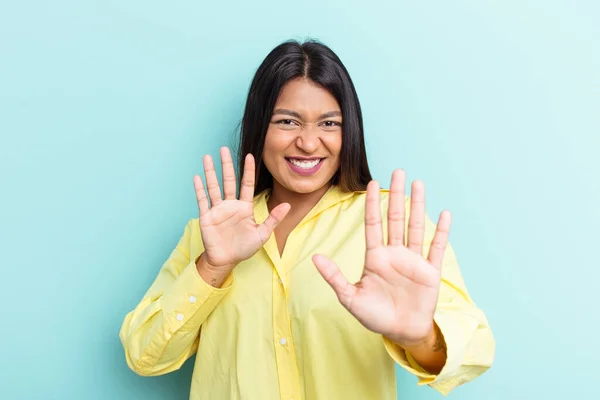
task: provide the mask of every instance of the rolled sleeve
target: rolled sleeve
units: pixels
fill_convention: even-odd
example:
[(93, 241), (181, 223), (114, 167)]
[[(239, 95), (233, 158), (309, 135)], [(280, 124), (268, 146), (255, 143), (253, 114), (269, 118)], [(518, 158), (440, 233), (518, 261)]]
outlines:
[(455, 388), (474, 379), (488, 369), (491, 365), (495, 349), (495, 343), (486, 323), (482, 324), (480, 319), (474, 316), (454, 311), (439, 310), (435, 314), (434, 319), (441, 331), (446, 344), (447, 358), (444, 366), (439, 374), (432, 374), (423, 369), (410, 354), (401, 347), (385, 337), (383, 338), (385, 347), (391, 357), (403, 368), (419, 378), (418, 385), (428, 385), (444, 395), (448, 394)]

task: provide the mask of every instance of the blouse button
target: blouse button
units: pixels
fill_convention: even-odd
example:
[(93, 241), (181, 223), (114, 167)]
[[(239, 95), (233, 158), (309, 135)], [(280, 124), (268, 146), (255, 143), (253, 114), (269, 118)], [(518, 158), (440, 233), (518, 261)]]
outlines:
[(281, 338), (279, 341), (281, 345), (286, 345), (287, 341), (285, 338)]
[(189, 302), (193, 304), (194, 303), (195, 303), (197, 299), (196, 298), (195, 296), (190, 296), (189, 298)]
[(184, 317), (183, 314), (177, 314), (176, 318), (178, 321), (182, 321)]

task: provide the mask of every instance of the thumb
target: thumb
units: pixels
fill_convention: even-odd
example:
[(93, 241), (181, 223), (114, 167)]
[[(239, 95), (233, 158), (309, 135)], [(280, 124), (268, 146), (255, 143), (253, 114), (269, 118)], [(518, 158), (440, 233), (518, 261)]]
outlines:
[(335, 292), (341, 304), (349, 310), (351, 302), (356, 292), (356, 287), (347, 280), (340, 270), (336, 263), (323, 255), (319, 254), (314, 254), (312, 260), (319, 272)]
[(283, 219), (288, 213), (291, 207), (289, 203), (281, 203), (271, 211), (270, 215), (267, 218), (258, 228), (258, 232), (261, 239), (263, 245), (265, 244), (271, 235), (275, 228)]

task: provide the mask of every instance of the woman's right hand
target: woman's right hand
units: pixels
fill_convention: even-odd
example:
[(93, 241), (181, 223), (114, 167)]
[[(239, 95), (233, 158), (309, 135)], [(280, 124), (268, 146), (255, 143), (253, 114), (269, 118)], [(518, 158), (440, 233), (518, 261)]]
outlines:
[(267, 241), (277, 225), (287, 214), (290, 208), (289, 203), (283, 203), (274, 208), (266, 220), (260, 226), (255, 222), (253, 204), (255, 180), (255, 163), (252, 154), (246, 154), (243, 176), (241, 182), (239, 200), (236, 196), (236, 181), (234, 168), (230, 152), (227, 147), (222, 147), (220, 152), (222, 163), (224, 198), (221, 197), (221, 192), (213, 161), (210, 155), (204, 155), (203, 160), (207, 188), (211, 204), (210, 208), (201, 177), (194, 175), (194, 183), (199, 211), (199, 222), (201, 234), (205, 250), (202, 256), (212, 272), (228, 275), (237, 264), (253, 256)]

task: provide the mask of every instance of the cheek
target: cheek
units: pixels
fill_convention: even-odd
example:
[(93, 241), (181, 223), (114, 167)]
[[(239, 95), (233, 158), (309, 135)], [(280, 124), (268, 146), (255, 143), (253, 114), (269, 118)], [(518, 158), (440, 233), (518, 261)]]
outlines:
[(285, 143), (281, 135), (277, 132), (269, 128), (266, 135), (265, 140), (262, 157), (265, 164), (268, 168), (273, 168), (276, 164), (276, 159), (282, 154), (285, 149)]
[(341, 152), (342, 142), (342, 134), (340, 131), (340, 133), (327, 137), (325, 143), (330, 152), (335, 155), (339, 158)]
[(277, 145), (276, 136), (272, 131), (269, 127), (269, 129), (266, 134), (265, 141), (263, 151), (263, 156), (266, 157), (270, 157), (272, 158), (275, 152), (276, 154), (277, 150)]

